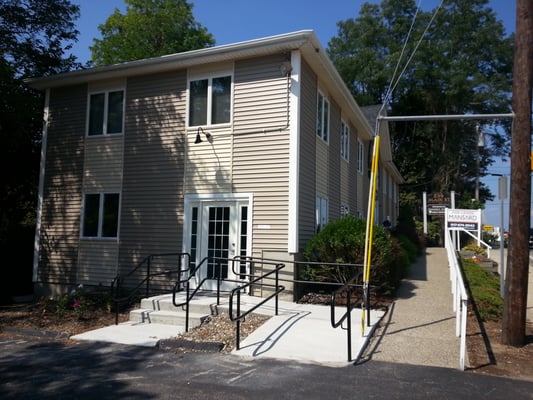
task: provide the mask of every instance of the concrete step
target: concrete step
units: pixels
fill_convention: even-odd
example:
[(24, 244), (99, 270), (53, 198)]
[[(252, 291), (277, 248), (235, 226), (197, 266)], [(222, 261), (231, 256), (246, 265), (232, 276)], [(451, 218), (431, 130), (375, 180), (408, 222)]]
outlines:
[[(130, 322), (154, 323), (159, 324), (172, 325), (184, 327), (185, 325), (185, 311), (171, 311), (147, 309), (142, 308), (130, 311), (129, 318)], [(199, 326), (209, 314), (191, 312), (189, 315), (189, 328)]]
[[(171, 294), (166, 294), (142, 299), (141, 302), (140, 308), (145, 309), (150, 309), (158, 311), (175, 311), (184, 310), (184, 307), (176, 307), (173, 303)], [(217, 313), (216, 296), (206, 295), (197, 295), (189, 304), (189, 312), (198, 313), (208, 315), (214, 315)], [(176, 297), (176, 304), (184, 303), (186, 298), (184, 294), (178, 293)]]

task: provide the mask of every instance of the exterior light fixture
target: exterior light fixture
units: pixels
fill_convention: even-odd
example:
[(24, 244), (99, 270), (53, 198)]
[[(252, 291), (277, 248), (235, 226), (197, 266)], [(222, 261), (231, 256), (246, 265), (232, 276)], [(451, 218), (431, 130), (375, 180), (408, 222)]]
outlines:
[(202, 141), (200, 133), (204, 134), (204, 135), (208, 142), (212, 143), (213, 139), (212, 135), (208, 132), (205, 132), (202, 127), (198, 127), (196, 138), (194, 143), (197, 144), (201, 143)]
[(280, 66), (280, 72), (283, 77), (284, 77), (290, 74), (293, 68), (290, 62), (288, 61), (284, 61)]

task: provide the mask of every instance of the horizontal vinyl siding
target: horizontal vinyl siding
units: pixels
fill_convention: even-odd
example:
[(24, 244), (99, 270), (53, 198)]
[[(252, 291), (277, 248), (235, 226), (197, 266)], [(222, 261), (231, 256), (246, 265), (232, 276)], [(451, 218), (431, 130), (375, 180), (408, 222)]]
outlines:
[(330, 98), (330, 133), (329, 152), (327, 172), (329, 205), (329, 221), (341, 218), (340, 217), (340, 164), (341, 160), (340, 149), (340, 140), (341, 114), (338, 105)]
[(84, 151), (83, 147), (85, 127), (86, 101), (86, 86), (81, 86), (63, 88), (51, 91), (50, 100), (50, 112), (47, 142), (44, 184), (38, 275), (37, 280), (44, 283), (58, 283), (72, 285), (76, 283), (76, 273), (80, 228), (80, 212), (82, 200), (81, 190), (82, 180)]
[(281, 76), (279, 68), (282, 61), (281, 55), (238, 62), (235, 68), (234, 107), (234, 132), (232, 177), (233, 191), (238, 192), (254, 192), (253, 217), (253, 243), (254, 255), (260, 256), (262, 251), (268, 249), (287, 250), (288, 214), (289, 146), (289, 134), (287, 120), (287, 109), (288, 93), (287, 78)]
[(185, 103), (186, 75), (184, 70), (169, 73), (132, 78), (128, 80), (126, 95), (126, 115), (124, 146), (124, 164), (120, 230), (119, 270), (123, 273), (128, 272), (142, 259), (149, 254), (181, 251), (181, 245), (183, 217), (183, 173), (186, 147), (185, 122)]
[(232, 140), (231, 135), (227, 134), (212, 132), (213, 142), (209, 143), (202, 134), (203, 143), (194, 143), (196, 136), (196, 131), (188, 133), (188, 147), (185, 173), (186, 177), (184, 183), (184, 192), (190, 194), (224, 193), (232, 191), (231, 186), (231, 150)]
[(123, 134), (118, 136), (98, 137), (87, 138), (85, 142), (85, 158), (83, 187), (84, 191), (96, 191), (117, 190), (121, 188), (122, 180), (123, 150)]
[(363, 174), (358, 174), (357, 190), (358, 194), (358, 208), (362, 213), (364, 218), (366, 218), (368, 203), (369, 181), (369, 173), (370, 169), (369, 158), (372, 154), (369, 154), (369, 143), (364, 141), (363, 140), (364, 149), (363, 153), (365, 158), (363, 165)]
[(111, 283), (117, 272), (116, 268), (117, 264), (118, 249), (116, 241), (107, 241), (103, 240), (95, 241), (80, 240), (79, 261), (77, 283), (92, 285), (102, 285), (108, 287)]
[(315, 204), (315, 200), (317, 189), (315, 166), (316, 144), (316, 134), (317, 80), (316, 76), (305, 62), (302, 62), (301, 87), (301, 112), (300, 149), (299, 162), (300, 166), (299, 177), (299, 248), (303, 249), (308, 241), (315, 233), (316, 227)]
[(350, 174), (354, 172), (350, 170), (350, 163), (345, 160), (341, 160), (340, 165), (339, 184), (340, 182), (340, 199), (341, 205), (348, 205), (350, 208), (350, 212), (353, 212), (354, 210), (350, 200), (350, 189), (353, 188), (350, 183), (351, 179)]

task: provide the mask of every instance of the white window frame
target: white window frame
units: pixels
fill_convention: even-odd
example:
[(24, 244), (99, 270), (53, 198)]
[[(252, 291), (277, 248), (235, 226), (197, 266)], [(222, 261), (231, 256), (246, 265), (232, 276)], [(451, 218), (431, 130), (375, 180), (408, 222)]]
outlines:
[(357, 170), (360, 174), (364, 174), (364, 161), (365, 163), (364, 156), (365, 152), (364, 150), (364, 146), (363, 142), (359, 139), (357, 141), (357, 151), (358, 149), (357, 158)]
[[(120, 228), (121, 201), (122, 197), (120, 192), (116, 191), (97, 192), (93, 192), (89, 191), (83, 193), (83, 203), (81, 213), (81, 224), (80, 237), (84, 239), (93, 239), (110, 240), (114, 240), (118, 239)], [(105, 195), (112, 195), (114, 194), (119, 196), (117, 215), (117, 231), (116, 236), (103, 236), (102, 233), (103, 228), (104, 208), (104, 203)], [(86, 205), (86, 195), (99, 195), (98, 225), (97, 232), (97, 236), (84, 236), (86, 217), (85, 213)]]
[(350, 209), (349, 205), (345, 204), (343, 204), (341, 205), (340, 214), (341, 218), (350, 215)]
[(316, 231), (317, 233), (328, 223), (329, 219), (329, 203), (328, 198), (317, 195), (316, 198), (316, 209), (315, 207), (316, 215)]
[[(187, 126), (190, 128), (201, 126), (222, 126), (231, 125), (233, 118), (233, 109), (234, 105), (233, 101), (234, 81), (233, 73), (228, 71), (229, 72), (218, 72), (214, 74), (204, 75), (198, 75), (190, 76), (187, 83)], [(219, 78), (224, 78), (228, 76), (231, 80), (229, 98), (230, 96), (230, 110), (229, 121), (216, 124), (212, 123), (213, 109), (212, 111), (213, 93), (213, 80)], [(206, 124), (192, 125), (191, 110), (191, 83), (197, 81), (201, 81), (206, 79), (208, 82), (207, 90), (206, 119)]]
[(330, 119), (330, 104), (327, 96), (320, 91), (318, 91), (317, 98), (317, 114), (316, 128), (317, 136), (321, 138), (325, 143), (329, 143)]
[[(125, 114), (125, 103), (126, 95), (124, 87), (117, 87), (104, 90), (96, 90), (88, 92), (87, 103), (86, 130), (85, 131), (86, 137), (98, 137), (107, 136), (122, 135), (124, 134)], [(107, 133), (109, 110), (109, 94), (115, 92), (122, 92), (122, 112), (121, 131), (119, 132)], [(100, 94), (104, 94), (104, 114), (102, 124), (102, 133), (89, 134), (89, 130), (91, 113), (91, 97)]]
[(350, 138), (350, 128), (348, 124), (343, 120), (341, 120), (341, 133), (340, 137), (341, 141), (340, 145), (341, 149), (341, 156), (343, 160), (349, 161)]

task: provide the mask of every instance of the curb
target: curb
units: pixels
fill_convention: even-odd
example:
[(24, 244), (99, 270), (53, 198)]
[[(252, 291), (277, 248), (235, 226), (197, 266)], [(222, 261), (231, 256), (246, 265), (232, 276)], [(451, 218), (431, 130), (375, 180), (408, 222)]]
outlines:
[(162, 340), (158, 343), (159, 348), (172, 349), (184, 349), (194, 351), (198, 351), (214, 353), (222, 351), (225, 345), (224, 343), (218, 342), (198, 342), (187, 340), (177, 339), (179, 340)]
[(0, 333), (2, 333), (20, 336), (25, 336), (50, 339), (61, 340), (70, 339), (68, 338), (72, 335), (68, 332), (61, 332), (41, 330), (28, 329), (12, 328), (0, 328)]

